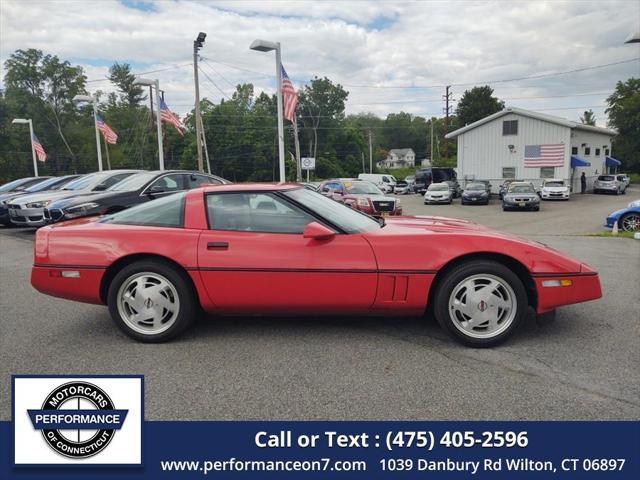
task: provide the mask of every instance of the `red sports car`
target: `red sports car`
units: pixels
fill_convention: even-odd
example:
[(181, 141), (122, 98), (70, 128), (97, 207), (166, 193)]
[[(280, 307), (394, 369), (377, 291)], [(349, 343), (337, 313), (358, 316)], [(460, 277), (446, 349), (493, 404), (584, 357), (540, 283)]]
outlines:
[(39, 229), (36, 235), (32, 285), (42, 293), (78, 301), (107, 305), (116, 324), (128, 335), (142, 342), (161, 342), (175, 337), (191, 324), (199, 308), (212, 313), (310, 314), (423, 315), (429, 307), (443, 328), (461, 342), (474, 347), (492, 346), (510, 337), (531, 306), (538, 314), (548, 314), (559, 306), (596, 299), (601, 296), (599, 277), (590, 267), (541, 244), (494, 231), (469, 222), (438, 217), (402, 217), (377, 220), (298, 185), (246, 184), (210, 186), (168, 196), (107, 216), (73, 220)]

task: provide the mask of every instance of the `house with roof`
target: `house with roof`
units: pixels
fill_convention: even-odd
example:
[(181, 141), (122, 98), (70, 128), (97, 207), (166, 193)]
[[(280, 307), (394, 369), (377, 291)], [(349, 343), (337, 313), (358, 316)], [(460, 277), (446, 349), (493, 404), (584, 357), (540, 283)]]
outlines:
[(597, 176), (619, 166), (620, 162), (612, 157), (611, 142), (617, 132), (607, 128), (585, 125), (562, 118), (519, 108), (510, 107), (447, 134), (447, 139), (457, 139), (457, 171), (459, 180), (489, 180), (495, 192), (503, 180), (512, 179), (531, 181), (538, 187), (545, 178), (559, 178), (570, 182), (574, 191), (580, 191), (580, 175), (585, 172), (587, 179), (587, 189), (592, 189), (593, 182)]
[(395, 169), (400, 168), (415, 167), (415, 152), (410, 148), (403, 148), (401, 149), (391, 149), (388, 154), (386, 159), (379, 161), (377, 165), (380, 168)]

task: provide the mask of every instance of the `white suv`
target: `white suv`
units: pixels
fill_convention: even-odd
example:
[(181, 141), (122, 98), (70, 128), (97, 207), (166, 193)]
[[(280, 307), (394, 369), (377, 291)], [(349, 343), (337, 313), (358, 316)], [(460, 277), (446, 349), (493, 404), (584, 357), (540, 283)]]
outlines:
[(559, 200), (569, 200), (570, 196), (570, 191), (569, 187), (566, 182), (562, 179), (545, 179), (542, 184), (540, 193), (540, 197), (544, 200), (558, 199)]
[(615, 174), (599, 175), (594, 182), (593, 189), (595, 193), (603, 193), (605, 192), (619, 194), (623, 192), (625, 188), (623, 184), (618, 181)]

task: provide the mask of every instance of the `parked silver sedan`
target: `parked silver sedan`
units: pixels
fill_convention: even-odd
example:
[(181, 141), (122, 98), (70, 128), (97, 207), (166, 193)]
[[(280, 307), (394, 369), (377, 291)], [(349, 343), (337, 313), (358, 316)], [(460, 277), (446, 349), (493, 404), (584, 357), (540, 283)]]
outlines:
[(454, 193), (450, 188), (450, 184), (442, 182), (444, 183), (432, 183), (427, 189), (424, 195), (424, 204), (440, 203), (451, 204), (453, 199)]

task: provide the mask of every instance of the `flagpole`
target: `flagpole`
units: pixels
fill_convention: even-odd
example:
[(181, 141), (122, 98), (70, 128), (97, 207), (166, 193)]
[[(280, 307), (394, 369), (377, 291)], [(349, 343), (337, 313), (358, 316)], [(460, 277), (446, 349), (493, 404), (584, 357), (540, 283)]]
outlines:
[(277, 42), (276, 54), (277, 86), (277, 102), (278, 124), (278, 136), (279, 158), (279, 182), (286, 182), (285, 169), (284, 140), (283, 109), (282, 88), (282, 74), (281, 51), (280, 42)]
[(293, 123), (294, 135), (294, 142), (296, 158), (296, 181), (301, 183), (302, 179), (301, 166), (300, 147), (298, 133), (297, 118), (294, 111)]
[(111, 170), (110, 160), (108, 148), (108, 144), (106, 140), (106, 138), (103, 134), (103, 141), (105, 149), (107, 164), (107, 170)]
[(35, 177), (38, 177), (38, 171), (36, 155), (34, 143), (34, 137), (33, 124), (31, 119), (28, 119), (28, 122), (30, 131), (30, 135), (32, 154), (34, 173)]
[(103, 170), (102, 157), (100, 142), (100, 134), (97, 123), (97, 100), (95, 96), (94, 96), (92, 101), (94, 117), (94, 125), (96, 138), (96, 142), (98, 162), (98, 170), (101, 171)]

